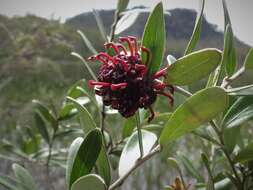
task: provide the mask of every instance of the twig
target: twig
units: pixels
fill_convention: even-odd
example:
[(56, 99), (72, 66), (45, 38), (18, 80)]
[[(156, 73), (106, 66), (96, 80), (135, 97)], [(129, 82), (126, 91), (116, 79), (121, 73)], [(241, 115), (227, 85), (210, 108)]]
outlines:
[[(49, 147), (49, 151), (46, 163), (47, 176), (47, 180), (49, 184), (48, 184), (51, 189), (54, 190), (54, 188), (51, 182), (50, 171), (50, 162), (52, 155), (52, 149), (55, 137), (57, 130), (57, 128), (54, 128), (52, 138), (48, 145)], [(58, 127), (58, 124), (57, 125)]]
[(118, 22), (120, 18), (120, 12), (119, 14), (118, 10), (115, 11), (114, 21), (111, 27), (110, 39), (110, 43), (111, 42), (114, 40), (116, 27)]
[(160, 145), (157, 146), (148, 154), (140, 159), (137, 160), (135, 165), (131, 168), (129, 170), (125, 175), (121, 177), (112, 184), (108, 189), (109, 190), (113, 190), (122, 185), (126, 178), (141, 165), (146, 161), (153, 157), (155, 154), (159, 153), (161, 149)]
[(229, 84), (233, 82), (235, 80), (242, 76), (245, 71), (245, 67), (240, 68), (236, 73), (235, 73), (230, 77), (226, 77), (224, 78), (222, 83), (221, 86), (221, 87), (226, 88), (227, 88)]
[(175, 91), (187, 97), (193, 96), (191, 95), (193, 94), (188, 91), (178, 86), (174, 86)]
[(223, 136), (219, 129), (215, 123), (214, 121), (211, 121), (209, 122), (219, 138), (221, 146), (221, 149), (223, 152), (228, 161), (231, 168), (237, 180), (240, 185), (242, 184), (241, 180), (237, 172), (234, 164), (226, 148), (225, 149), (225, 145), (224, 141)]

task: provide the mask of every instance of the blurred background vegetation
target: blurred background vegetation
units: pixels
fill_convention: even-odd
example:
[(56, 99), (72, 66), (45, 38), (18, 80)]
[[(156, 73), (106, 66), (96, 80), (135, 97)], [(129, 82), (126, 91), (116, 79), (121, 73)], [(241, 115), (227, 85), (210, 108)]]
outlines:
[[(49, 20), (32, 15), (27, 15), (23, 17), (14, 17), (10, 18), (0, 14), (0, 94), (0, 138), (11, 140), (13, 129), (34, 125), (33, 120), (31, 116), (33, 112), (32, 103), (32, 99), (39, 99), (51, 108), (56, 107), (57, 110), (64, 100), (67, 91), (73, 83), (83, 78), (90, 79), (88, 73), (78, 59), (69, 54), (73, 51), (78, 52), (85, 58), (91, 55), (91, 53), (82, 41), (76, 30), (82, 30), (98, 51), (103, 49), (104, 40), (102, 39), (92, 12), (87, 12), (68, 19), (63, 23), (57, 20)], [(166, 15), (166, 26), (167, 36), (166, 51), (165, 55), (172, 54), (177, 58), (183, 55), (184, 50), (194, 27), (196, 12), (191, 10), (183, 9), (175, 9), (168, 12), (171, 13)], [(160, 182), (169, 179), (165, 171), (156, 173), (154, 168), (155, 164), (148, 164), (148, 166), (143, 168), (139, 171), (130, 179), (130, 183), (126, 184), (123, 189), (134, 187), (139, 190), (142, 184), (138, 183), (139, 179), (144, 179), (148, 182), (146, 187), (141, 187), (144, 189), (155, 189), (153, 185), (160, 187)], [(203, 19), (201, 36), (197, 50), (206, 47), (214, 47), (222, 49), (223, 45), (223, 33), (217, 30), (216, 26)], [(141, 12), (135, 23), (120, 35), (133, 35), (141, 39), (142, 34), (145, 23), (148, 16), (148, 12)], [(100, 10), (99, 12), (108, 33), (113, 22), (114, 10)], [(237, 52), (239, 64), (242, 64), (244, 58), (249, 48), (247, 44), (241, 42), (237, 39), (235, 44)], [(179, 143), (182, 144), (171, 148), (176, 150), (180, 145), (182, 153), (185, 149), (194, 156), (196, 149), (189, 146), (183, 146), (194, 136), (190, 136)], [(253, 82), (252, 73), (247, 73), (237, 82), (246, 85)], [(204, 85), (204, 80), (189, 87), (194, 91)], [(95, 63), (91, 63), (93, 68), (97, 70), (99, 65)], [(160, 102), (160, 110), (168, 110)], [(133, 9), (145, 9), (145, 7), (136, 7)], [(196, 145), (201, 143), (195, 140)], [(156, 162), (155, 158), (152, 162)], [(150, 174), (150, 170), (154, 171)]]

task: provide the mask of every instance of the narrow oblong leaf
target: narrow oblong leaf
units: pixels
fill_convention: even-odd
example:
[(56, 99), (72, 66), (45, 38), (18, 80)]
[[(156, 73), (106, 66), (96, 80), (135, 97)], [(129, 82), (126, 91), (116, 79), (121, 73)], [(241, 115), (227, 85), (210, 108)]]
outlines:
[(233, 32), (230, 24), (228, 24), (226, 28), (226, 29), (224, 37), (224, 48), (223, 53), (221, 66), (225, 67), (227, 75), (230, 76), (235, 72), (237, 63), (236, 52), (234, 46), (234, 39)]
[(18, 184), (19, 182), (14, 179), (10, 178), (9, 176), (1, 175), (0, 176), (0, 187), (4, 187), (9, 190), (20, 190), (20, 187), (19, 189)]
[[(94, 92), (90, 90), (89, 86), (88, 88), (88, 83), (85, 79), (81, 79), (72, 85), (67, 92), (67, 96), (68, 96), (74, 99), (77, 99), (78, 102), (80, 99), (81, 98), (88, 98), (94, 105), (98, 106), (97, 103), (96, 98), (94, 96)], [(85, 101), (85, 105), (87, 103), (89, 103), (89, 101)], [(81, 104), (84, 105), (84, 102)]]
[(95, 174), (88, 174), (90, 175), (86, 175), (82, 177), (81, 177), (74, 182), (71, 188), (71, 190), (102, 190), (106, 190), (107, 188), (103, 179), (99, 176)]
[(248, 53), (245, 59), (244, 64), (245, 70), (248, 70), (253, 69), (253, 48), (251, 48)]
[(186, 55), (192, 52), (196, 46), (199, 39), (200, 38), (201, 26), (203, 14), (205, 4), (205, 0), (201, 0), (201, 7), (196, 18), (194, 29), (190, 40), (185, 51), (184, 55)]
[(232, 128), (227, 128), (223, 130), (224, 145), (229, 153), (232, 153), (236, 145), (239, 141), (241, 137), (240, 132), (241, 134), (240, 129), (240, 127), (234, 127)]
[[(125, 175), (129, 170), (131, 168), (135, 165), (136, 161), (140, 158), (140, 153), (139, 146), (138, 135), (137, 131), (130, 136), (125, 146), (122, 151), (119, 163), (119, 176), (121, 177)], [(141, 130), (143, 143), (143, 148), (144, 156), (148, 154), (154, 145), (156, 143), (157, 139), (156, 135), (152, 133), (145, 130)]]
[(88, 71), (90, 75), (91, 75), (94, 80), (97, 80), (97, 78), (93, 71), (86, 60), (79, 54), (75, 52), (72, 52), (71, 55), (77, 58), (82, 61), (82, 62)]
[(121, 17), (116, 26), (115, 33), (117, 35), (124, 31), (134, 24), (139, 15), (139, 13), (137, 12), (129, 11), (125, 13), (123, 13), (125, 14)]
[(212, 87), (210, 88), (204, 89), (196, 93), (192, 96), (187, 99), (182, 105), (177, 108), (168, 121), (165, 125), (160, 137), (159, 141), (161, 145), (165, 145), (168, 142), (170, 142), (190, 132), (199, 127), (203, 124), (207, 122), (216, 117), (219, 113), (223, 112), (226, 108), (228, 103), (228, 97), (226, 92), (222, 88), (216, 87)]
[(92, 44), (86, 36), (81, 30), (77, 30), (77, 33), (80, 35), (88, 49), (89, 49), (91, 53), (96, 54), (98, 53), (95, 48), (94, 48)]
[(197, 179), (198, 182), (204, 182), (204, 178), (203, 177), (199, 172), (194, 166), (190, 160), (186, 157), (182, 155), (179, 156), (179, 157), (183, 164), (187, 172), (196, 179)]
[(179, 162), (174, 158), (173, 157), (169, 157), (167, 160), (168, 164), (177, 170), (177, 172), (181, 174), (182, 173)]
[(122, 138), (124, 139), (130, 136), (131, 136), (132, 132), (133, 132), (135, 127), (136, 127), (136, 120), (134, 116), (128, 118), (124, 121), (123, 125), (122, 134)]
[(41, 118), (40, 114), (36, 113), (35, 113), (34, 117), (35, 121), (35, 124), (39, 132), (46, 142), (49, 143), (50, 141), (49, 134), (47, 130), (46, 125), (44, 122), (45, 121)]
[(68, 157), (67, 160), (66, 181), (67, 185), (67, 189), (71, 189), (71, 185), (79, 178), (90, 173), (95, 164), (100, 152), (102, 144), (102, 136), (100, 131), (101, 130), (95, 129), (90, 132), (87, 135), (84, 139), (80, 137), (74, 140), (69, 149)]
[[(155, 6), (149, 17), (145, 26), (145, 27), (142, 40), (142, 46), (149, 49), (151, 52), (152, 56), (148, 66), (147, 65), (149, 74), (151, 74), (157, 71), (160, 67), (162, 63), (165, 46), (165, 37), (166, 39), (165, 30), (165, 23), (163, 10), (163, 6), (162, 1)], [(142, 59), (143, 63), (146, 63), (148, 58), (146, 54), (144, 52), (142, 55)]]
[(72, 117), (77, 114), (77, 110), (74, 106), (73, 103), (65, 103), (62, 107), (59, 112), (59, 117), (58, 119), (59, 121), (66, 120)]
[(13, 164), (12, 167), (17, 180), (18, 181), (21, 188), (25, 190), (38, 190), (38, 188), (35, 183), (33, 178), (29, 172), (23, 167), (17, 164)]
[(221, 65), (218, 65), (218, 66), (209, 76), (206, 86), (207, 88), (210, 87), (217, 86), (217, 85), (219, 78), (221, 69)]
[(223, 120), (223, 125), (227, 128), (231, 128), (239, 125), (253, 118), (253, 95), (251, 96), (240, 97), (237, 101), (234, 102), (234, 103), (227, 112)]
[(99, 156), (97, 160), (96, 167), (97, 165), (98, 174), (103, 177), (104, 180), (107, 185), (109, 186), (111, 181), (111, 169), (108, 157), (104, 143), (103, 142)]
[(154, 124), (148, 124), (150, 125), (145, 125), (141, 128), (145, 130), (146, 130), (155, 134), (159, 137), (160, 136), (162, 129), (163, 131), (163, 126)]
[(253, 85), (247, 85), (249, 86), (244, 86), (236, 88), (227, 89), (227, 93), (230, 95), (235, 96), (252, 96), (253, 94)]
[(222, 0), (223, 9), (224, 13), (224, 21), (225, 25), (224, 23), (225, 30), (226, 28), (226, 27), (228, 24), (231, 25), (231, 22), (229, 14), (227, 7), (226, 0)]
[(117, 10), (119, 14), (120, 13), (124, 11), (127, 7), (129, 2), (129, 0), (118, 0), (117, 6)]
[(76, 100), (70, 97), (67, 97), (68, 100), (73, 103), (76, 108), (78, 109), (79, 113), (80, 120), (83, 127), (84, 132), (87, 133), (91, 130), (97, 127), (96, 126), (96, 125), (92, 117), (86, 108), (83, 106)]
[(187, 85), (197, 81), (205, 77), (210, 73), (217, 67), (220, 62), (221, 58), (221, 53), (219, 50), (215, 49), (202, 49), (204, 50), (197, 51), (187, 55), (177, 60), (172, 64), (169, 66), (167, 74), (165, 80), (165, 82), (169, 84), (180, 85)]
[(99, 13), (97, 10), (93, 9), (92, 13), (93, 13), (94, 16), (98, 27), (102, 37), (104, 40), (104, 41), (108, 41), (107, 38), (107, 36), (105, 28), (103, 22)]
[(152, 121), (148, 122), (148, 118), (147, 121), (146, 119), (144, 123), (147, 124), (157, 124), (163, 126), (164, 126), (164, 125), (170, 118), (172, 114), (173, 113), (167, 112), (162, 113), (156, 114), (156, 115)]
[(56, 128), (57, 126), (57, 122), (56, 118), (52, 115), (49, 109), (39, 101), (37, 100), (32, 100), (32, 102), (35, 106), (35, 109), (39, 110), (38, 111), (45, 120), (52, 125), (52, 127)]
[(240, 151), (235, 157), (234, 161), (236, 162), (245, 163), (250, 161), (253, 160), (253, 143), (251, 143), (244, 148), (245, 149), (240, 150)]

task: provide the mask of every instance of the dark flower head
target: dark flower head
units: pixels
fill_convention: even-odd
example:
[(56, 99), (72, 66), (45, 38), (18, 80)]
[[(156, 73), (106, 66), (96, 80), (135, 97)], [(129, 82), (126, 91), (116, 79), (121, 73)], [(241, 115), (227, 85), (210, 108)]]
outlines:
[[(151, 57), (151, 52), (147, 48), (143, 47), (138, 48), (136, 37), (128, 36), (130, 37), (123, 37), (119, 38), (119, 43), (109, 43), (105, 44), (105, 47), (108, 51), (112, 49), (114, 52), (114, 56), (110, 56), (109, 54), (102, 52), (97, 55), (92, 56), (87, 59), (92, 60), (97, 60), (102, 63), (98, 75), (98, 81), (90, 80), (88, 85), (95, 88), (95, 93), (102, 97), (104, 105), (110, 106), (114, 109), (118, 110), (121, 115), (125, 117), (129, 117), (134, 115), (138, 108), (150, 109), (151, 113), (149, 120), (153, 120), (154, 114), (151, 106), (155, 101), (158, 94), (166, 96), (169, 98), (171, 105), (174, 101), (172, 96), (174, 89), (171, 85), (166, 85), (157, 78), (164, 76), (166, 73), (167, 68), (161, 70), (151, 75), (148, 74), (147, 66)], [(147, 55), (147, 62), (143, 63), (141, 59), (140, 53)], [(126, 49), (122, 43), (126, 43), (129, 49), (129, 53)], [(168, 92), (163, 92), (167, 86), (171, 90)]]

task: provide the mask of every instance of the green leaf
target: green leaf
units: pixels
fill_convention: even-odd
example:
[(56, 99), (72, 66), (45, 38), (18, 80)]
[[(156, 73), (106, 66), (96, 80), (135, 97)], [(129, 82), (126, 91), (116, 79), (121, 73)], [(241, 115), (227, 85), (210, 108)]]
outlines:
[(86, 60), (79, 54), (75, 52), (71, 52), (71, 55), (79, 59), (84, 65), (93, 79), (93, 80), (97, 80), (96, 76)]
[(251, 143), (244, 148), (245, 149), (240, 150), (240, 151), (235, 157), (234, 161), (236, 162), (245, 163), (250, 161), (253, 160), (253, 143)]
[(108, 41), (107, 38), (106, 32), (103, 22), (99, 13), (99, 12), (94, 9), (93, 8), (93, 12), (92, 12), (94, 16), (98, 27), (102, 37), (104, 40), (104, 41)]
[(35, 183), (33, 178), (29, 172), (24, 168), (21, 166), (17, 164), (13, 164), (12, 167), (16, 178), (20, 185), (20, 189), (21, 188), (24, 190), (38, 190), (38, 188)]
[(179, 156), (179, 157), (188, 173), (196, 179), (197, 179), (198, 182), (203, 182), (204, 180), (203, 176), (201, 175), (197, 169), (196, 169), (188, 158), (182, 155)]
[(229, 153), (232, 153), (237, 143), (240, 139), (238, 138), (241, 138), (240, 133), (240, 128), (238, 127), (234, 127), (232, 128), (225, 128), (227, 129), (223, 130), (224, 142), (226, 148)]
[(154, 119), (150, 122), (149, 123), (147, 118), (144, 122), (144, 124), (154, 124), (164, 126), (164, 125), (170, 118), (172, 114), (173, 113), (167, 112), (163, 112), (165, 113), (160, 113), (156, 115), (155, 115)]
[(159, 137), (163, 129), (165, 124), (169, 119), (171, 117), (172, 113), (166, 112), (164, 113), (157, 114), (151, 122), (148, 122), (148, 119), (145, 119), (143, 123), (140, 125), (142, 125), (142, 129), (145, 129), (146, 130), (154, 133)]
[(94, 174), (91, 174), (81, 177), (74, 182), (71, 188), (71, 190), (106, 190), (107, 188), (105, 184), (103, 179), (99, 176)]
[(50, 140), (49, 136), (46, 126), (47, 125), (43, 122), (45, 121), (41, 118), (40, 114), (36, 113), (35, 113), (34, 117), (35, 121), (35, 124), (39, 132), (46, 142), (49, 144)]
[(6, 188), (8, 190), (20, 190), (17, 185), (19, 182), (13, 179), (8, 176), (2, 175), (0, 175), (0, 187), (2, 187), (2, 186)]
[(210, 87), (217, 86), (217, 85), (219, 78), (221, 70), (221, 65), (218, 65), (218, 66), (209, 76), (206, 86), (207, 88)]
[(167, 159), (169, 166), (171, 166), (177, 170), (177, 171), (180, 175), (181, 176), (182, 175), (182, 171), (181, 170), (180, 165), (176, 159), (172, 157), (170, 157)]
[[(148, 67), (148, 74), (152, 74), (158, 70), (159, 70), (163, 60), (163, 56), (165, 48), (165, 37), (166, 39), (165, 30), (165, 25), (162, 1), (155, 6), (149, 17), (145, 26), (144, 32), (143, 34), (142, 45), (150, 50), (152, 55), (149, 63), (147, 67)], [(144, 64), (147, 60), (147, 57), (145, 53), (142, 54), (142, 60)]]
[(118, 0), (117, 6), (117, 10), (119, 14), (120, 13), (124, 11), (127, 7), (129, 2), (129, 0)]
[(71, 97), (75, 99), (82, 97), (88, 97), (91, 101), (95, 101), (93, 90), (90, 89), (88, 85), (88, 81), (84, 79), (82, 79), (78, 81), (73, 85), (71, 87), (68, 91), (67, 94), (67, 96)]
[(97, 127), (96, 126), (96, 125), (92, 117), (86, 108), (83, 106), (76, 100), (70, 97), (67, 97), (68, 100), (73, 103), (76, 108), (78, 109), (79, 113), (80, 120), (83, 127), (84, 132), (87, 133), (91, 130)]
[(134, 130), (134, 129), (136, 125), (136, 121), (135, 116), (133, 116), (131, 117), (126, 119), (123, 124), (122, 137), (124, 139), (130, 136)]
[(72, 129), (67, 129), (62, 131), (55, 134), (55, 138), (63, 138), (71, 135), (72, 134), (83, 134), (83, 131), (82, 130), (76, 129), (70, 128)]
[(97, 165), (98, 174), (102, 176), (105, 181), (105, 182), (109, 187), (111, 180), (111, 171), (110, 164), (108, 158), (108, 157), (105, 146), (103, 143), (103, 147), (102, 145), (101, 150), (98, 158), (97, 161), (96, 165)]
[(245, 59), (244, 64), (245, 70), (248, 70), (253, 69), (253, 48), (250, 48), (250, 49)]
[(124, 14), (117, 23), (115, 30), (115, 34), (117, 35), (124, 31), (134, 24), (139, 15), (139, 13), (137, 12), (129, 11), (125, 13)]
[(62, 107), (59, 112), (59, 116), (58, 120), (60, 121), (69, 119), (76, 115), (78, 112), (78, 110), (74, 107), (73, 103), (64, 103), (64, 105)]
[[(121, 177), (124, 176), (129, 170), (130, 169), (134, 166), (136, 162), (140, 157), (139, 143), (138, 139), (138, 135), (137, 131), (130, 136), (122, 152), (119, 163), (119, 169), (118, 169), (120, 178)], [(150, 132), (143, 130), (141, 130), (142, 134), (143, 146), (144, 156), (148, 154), (154, 145), (157, 139), (156, 135)]]
[(196, 46), (199, 39), (200, 38), (201, 26), (203, 14), (205, 4), (205, 0), (202, 0), (201, 3), (201, 7), (196, 18), (194, 29), (190, 40), (185, 51), (184, 55), (186, 55), (192, 52)]
[(226, 72), (228, 76), (230, 76), (235, 72), (237, 63), (236, 52), (234, 46), (233, 38), (233, 33), (232, 29), (230, 25), (227, 25), (224, 38), (224, 48), (223, 52), (222, 61), (221, 65), (226, 68)]
[(163, 129), (164, 128), (160, 125), (152, 124), (148, 124), (150, 125), (145, 125), (141, 128), (145, 130), (146, 130), (155, 134), (159, 137)]
[(88, 85), (86, 84), (88, 84), (87, 80), (83, 79), (80, 80), (76, 82), (69, 88), (67, 92), (67, 96), (71, 97), (75, 99), (81, 97), (86, 96), (90, 98), (91, 94), (90, 96)]
[(57, 121), (53, 115), (51, 114), (50, 110), (39, 101), (37, 100), (32, 100), (33, 104), (35, 105), (35, 109), (39, 110), (38, 111), (45, 120), (52, 125), (52, 128), (53, 126), (55, 130), (58, 126), (57, 125)]
[(203, 89), (187, 99), (182, 105), (178, 107), (172, 115), (168, 122), (166, 123), (164, 128), (160, 137), (160, 144), (164, 145), (168, 142), (175, 140), (180, 137), (190, 132), (199, 127), (203, 124), (207, 122), (216, 117), (219, 113), (223, 112), (226, 108), (228, 103), (228, 97), (226, 93), (222, 88), (216, 87), (210, 87), (212, 88)]
[(231, 25), (231, 22), (229, 14), (227, 7), (226, 1), (224, 0), (222, 0), (224, 15), (224, 22), (225, 22), (224, 26), (226, 30), (226, 27), (228, 24)]
[(221, 58), (221, 53), (219, 50), (215, 49), (202, 49), (204, 50), (197, 51), (187, 55), (179, 59), (174, 63), (170, 65), (166, 76), (165, 81), (167, 84), (180, 85), (187, 85), (197, 81), (205, 77), (210, 73), (217, 67), (220, 62)]
[(234, 102), (234, 103), (227, 112), (223, 120), (223, 125), (228, 128), (229, 128), (241, 125), (242, 124), (247, 121), (248, 121), (253, 118), (253, 96), (247, 96), (239, 98), (237, 101)]
[(88, 49), (89, 49), (91, 53), (95, 54), (99, 54), (98, 53), (92, 44), (86, 36), (81, 30), (77, 30), (77, 33), (80, 35)]
[(212, 137), (207, 133), (203, 132), (199, 130), (196, 130), (192, 132), (193, 134), (201, 138), (211, 142), (219, 146), (220, 144)]
[(252, 96), (253, 94), (253, 85), (247, 85), (249, 86), (245, 86), (236, 88), (227, 89), (227, 93), (230, 95), (235, 96)]
[(74, 140), (69, 149), (69, 151), (67, 161), (66, 179), (67, 185), (67, 189), (70, 189), (72, 184), (80, 177), (81, 177), (90, 173), (97, 160), (98, 157), (101, 150), (102, 140), (102, 136), (100, 130), (96, 129), (95, 129), (90, 132), (87, 135), (84, 140), (80, 137)]

